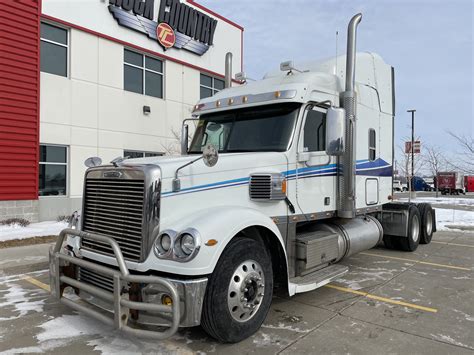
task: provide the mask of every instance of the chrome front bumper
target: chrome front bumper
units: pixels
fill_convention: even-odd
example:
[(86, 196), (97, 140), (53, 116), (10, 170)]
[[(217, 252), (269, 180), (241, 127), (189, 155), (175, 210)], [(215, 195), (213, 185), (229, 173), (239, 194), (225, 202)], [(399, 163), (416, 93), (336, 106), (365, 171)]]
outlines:
[[(60, 234), (55, 247), (50, 250), (50, 283), (52, 295), (62, 303), (123, 331), (136, 336), (161, 340), (172, 336), (180, 326), (186, 327), (199, 325), (203, 299), (207, 283), (207, 278), (188, 280), (178, 280), (155, 276), (131, 275), (127, 267), (120, 249), (116, 241), (109, 237), (80, 231), (73, 229), (65, 229)], [(86, 238), (109, 244), (113, 249), (119, 270), (63, 253), (61, 249), (66, 235)], [(84, 268), (109, 278), (114, 287), (109, 291), (96, 285), (81, 281), (77, 276), (77, 267)], [(80, 299), (69, 297), (64, 293), (64, 288), (71, 286), (79, 294)], [(142, 329), (144, 325), (166, 326), (165, 330), (158, 330)], [(163, 305), (161, 301), (163, 295), (168, 295), (172, 301), (172, 306)]]

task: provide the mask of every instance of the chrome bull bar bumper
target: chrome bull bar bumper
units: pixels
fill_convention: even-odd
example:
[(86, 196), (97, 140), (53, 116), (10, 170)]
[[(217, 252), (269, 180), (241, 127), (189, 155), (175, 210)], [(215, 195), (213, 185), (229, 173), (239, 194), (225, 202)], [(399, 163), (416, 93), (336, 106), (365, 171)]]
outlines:
[[(177, 289), (173, 284), (164, 278), (153, 276), (134, 275), (130, 274), (119, 246), (116, 241), (109, 237), (71, 229), (63, 229), (60, 234), (55, 246), (50, 251), (50, 284), (52, 296), (67, 306), (84, 313), (120, 330), (132, 335), (152, 339), (161, 340), (171, 337), (178, 329), (180, 321), (180, 301)], [(66, 235), (84, 237), (108, 244), (112, 247), (119, 269), (113, 269), (82, 259), (62, 253), (61, 249)], [(156, 284), (165, 289), (171, 298), (172, 306), (134, 301), (129, 299), (129, 293), (125, 293), (127, 283), (148, 284)], [(135, 328), (128, 325), (130, 310), (156, 312), (170, 314), (170, 325), (163, 331), (159, 331)], [(113, 281), (113, 293), (107, 291), (96, 286), (74, 279), (62, 273), (62, 266), (70, 264), (92, 270), (111, 277)], [(91, 306), (86, 305), (63, 296), (63, 291), (65, 286), (76, 288), (105, 301), (113, 303), (113, 317), (108, 316)]]

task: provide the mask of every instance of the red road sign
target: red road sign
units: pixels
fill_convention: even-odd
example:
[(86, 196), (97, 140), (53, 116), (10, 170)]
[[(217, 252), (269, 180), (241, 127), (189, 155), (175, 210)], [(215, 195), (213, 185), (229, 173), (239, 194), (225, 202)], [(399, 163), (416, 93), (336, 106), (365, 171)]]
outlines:
[[(421, 153), (421, 142), (419, 141), (414, 141), (413, 148), (413, 152), (414, 154), (418, 154)], [(412, 147), (411, 146), (411, 141), (407, 141), (409, 142), (405, 142), (405, 153), (410, 155)]]

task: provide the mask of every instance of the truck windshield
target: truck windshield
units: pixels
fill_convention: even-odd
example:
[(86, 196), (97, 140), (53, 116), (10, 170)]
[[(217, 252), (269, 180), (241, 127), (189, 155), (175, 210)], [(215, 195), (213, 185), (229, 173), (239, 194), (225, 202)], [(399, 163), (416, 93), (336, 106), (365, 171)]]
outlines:
[(219, 152), (245, 152), (268, 151), (286, 151), (288, 147), (299, 109), (302, 104), (294, 103), (281, 104), (255, 107), (208, 114), (200, 117), (190, 148), (189, 153), (200, 153), (206, 144), (213, 144)]

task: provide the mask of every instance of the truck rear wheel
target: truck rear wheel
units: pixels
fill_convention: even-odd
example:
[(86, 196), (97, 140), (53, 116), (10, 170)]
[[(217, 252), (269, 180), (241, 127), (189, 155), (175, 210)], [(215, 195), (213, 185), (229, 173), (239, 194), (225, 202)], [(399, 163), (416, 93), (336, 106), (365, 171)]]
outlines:
[(419, 245), (421, 232), (421, 220), (420, 213), (417, 207), (411, 204), (408, 209), (408, 233), (407, 237), (398, 237), (398, 246), (400, 250), (407, 251), (415, 251)]
[(433, 234), (435, 230), (435, 223), (434, 212), (430, 204), (426, 203), (417, 204), (420, 213), (421, 223), (420, 244), (430, 244)]
[(222, 342), (236, 343), (252, 335), (258, 330), (265, 319), (269, 310), (272, 298), (273, 288), (273, 276), (271, 260), (263, 245), (254, 239), (246, 238), (236, 238), (230, 242), (222, 254), (208, 282), (202, 310), (201, 325), (210, 336)]

